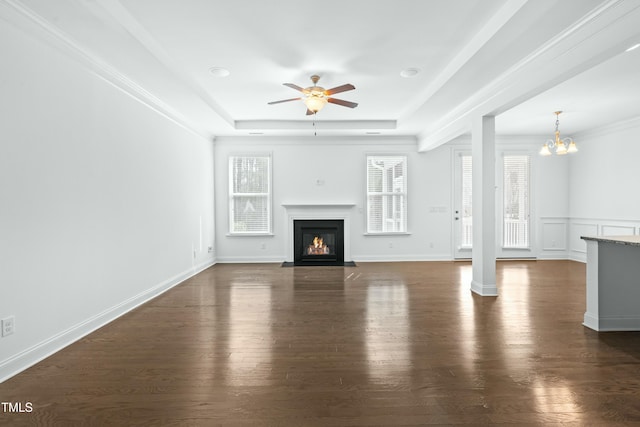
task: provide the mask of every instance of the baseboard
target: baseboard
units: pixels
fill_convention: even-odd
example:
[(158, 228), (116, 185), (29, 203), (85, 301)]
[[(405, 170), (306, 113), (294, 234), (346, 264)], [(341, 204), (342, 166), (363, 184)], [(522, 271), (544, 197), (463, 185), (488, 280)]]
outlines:
[(441, 261), (454, 261), (450, 254), (437, 254), (428, 256), (422, 255), (400, 255), (392, 256), (388, 255), (358, 256), (352, 256), (353, 260), (357, 262), (418, 262)]
[(498, 292), (497, 285), (495, 284), (486, 285), (478, 282), (472, 279), (471, 287), (471, 291), (481, 296), (498, 296)]
[(597, 317), (585, 312), (583, 319), (583, 325), (593, 330), (598, 331), (600, 330), (598, 319)]
[(626, 331), (640, 331), (640, 316), (602, 316), (598, 317), (585, 313), (584, 318), (583, 325), (599, 332)]
[(566, 252), (540, 252), (535, 258), (535, 259), (540, 260), (550, 260), (554, 261), (559, 260), (567, 260), (568, 256)]
[(587, 262), (586, 255), (586, 253), (573, 253), (569, 255), (567, 259), (573, 261), (575, 261), (585, 263)]
[(214, 260), (208, 260), (185, 271), (104, 311), (73, 326), (5, 360), (0, 363), (0, 383), (14, 376), (91, 333), (105, 325), (115, 320), (128, 312), (158, 296), (193, 276), (215, 264)]
[(286, 256), (264, 256), (262, 257), (217, 257), (217, 263), (281, 263), (285, 260)]

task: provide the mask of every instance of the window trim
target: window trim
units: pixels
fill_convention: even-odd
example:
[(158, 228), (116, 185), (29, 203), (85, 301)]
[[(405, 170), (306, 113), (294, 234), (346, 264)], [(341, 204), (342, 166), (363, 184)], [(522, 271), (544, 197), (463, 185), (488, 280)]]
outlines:
[[(469, 178), (472, 183), (473, 179), (472, 177), (473, 163), (472, 151), (463, 150), (456, 152), (460, 159), (460, 169), (461, 175), (459, 178), (460, 192), (460, 196), (464, 197), (464, 167), (463, 158), (468, 158), (471, 160), (470, 165), (470, 171)], [(460, 199), (460, 213), (455, 215), (459, 218), (461, 230), (459, 231), (460, 235), (460, 242), (454, 242), (454, 247), (458, 244), (458, 251), (464, 252), (472, 250), (473, 245), (472, 238), (470, 244), (463, 244), (464, 224), (464, 214), (462, 211), (465, 207)], [(454, 173), (458, 172), (458, 171), (454, 162), (453, 169)], [(469, 201), (471, 202), (471, 211), (473, 207), (472, 196)], [(455, 194), (456, 189), (453, 189), (455, 198), (456, 192)], [(454, 199), (454, 208), (456, 202)], [(455, 230), (454, 232), (454, 240), (455, 238)]]
[[(271, 152), (255, 152), (241, 152), (229, 153), (227, 161), (227, 201), (228, 231), (226, 235), (232, 237), (273, 236), (273, 186), (272, 182), (273, 170), (273, 157)], [(265, 193), (233, 193), (233, 159), (240, 157), (263, 157), (268, 159), (267, 184), (269, 190)], [(232, 209), (234, 197), (243, 196), (260, 196), (263, 195), (267, 198), (266, 205), (268, 210), (267, 229), (266, 231), (251, 231), (245, 232), (233, 230), (234, 218)]]
[[(500, 175), (501, 181), (500, 186), (501, 190), (500, 195), (500, 205), (501, 211), (499, 216), (500, 222), (498, 229), (500, 233), (499, 238), (499, 247), (501, 251), (530, 252), (533, 250), (533, 229), (534, 225), (532, 219), (533, 207), (533, 164), (534, 156), (529, 150), (503, 150), (501, 153)], [(505, 158), (512, 156), (526, 156), (528, 159), (528, 174), (527, 181), (528, 201), (527, 224), (527, 240), (528, 246), (505, 246), (505, 184), (504, 180), (505, 166)]]
[[(410, 235), (409, 228), (409, 209), (408, 196), (409, 192), (408, 188), (409, 162), (409, 157), (407, 153), (365, 153), (365, 208), (365, 236), (390, 236), (395, 235), (399, 236), (406, 235)], [(404, 228), (399, 231), (370, 231), (369, 211), (370, 207), (369, 202), (370, 195), (383, 196), (396, 196), (401, 195), (404, 200), (403, 222)], [(371, 158), (383, 158), (386, 157), (403, 158), (403, 192), (379, 192), (371, 193), (369, 190), (369, 162)]]

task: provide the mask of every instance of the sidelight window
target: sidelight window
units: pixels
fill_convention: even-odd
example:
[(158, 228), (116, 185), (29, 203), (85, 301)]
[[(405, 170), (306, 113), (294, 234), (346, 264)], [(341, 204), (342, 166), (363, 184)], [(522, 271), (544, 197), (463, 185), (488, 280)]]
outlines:
[(529, 239), (530, 195), (530, 155), (505, 155), (503, 162), (503, 248), (529, 248), (530, 244)]

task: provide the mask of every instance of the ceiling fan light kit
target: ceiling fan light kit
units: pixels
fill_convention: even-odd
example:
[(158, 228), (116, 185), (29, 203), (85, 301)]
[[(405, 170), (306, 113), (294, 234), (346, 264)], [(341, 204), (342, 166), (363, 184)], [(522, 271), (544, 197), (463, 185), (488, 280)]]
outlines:
[(314, 113), (314, 114), (321, 110), (327, 103), (327, 98), (323, 96), (314, 94), (311, 94), (304, 99), (305, 106), (306, 105), (308, 110)]
[(350, 108), (355, 108), (359, 104), (352, 102), (330, 97), (334, 94), (355, 89), (352, 84), (346, 84), (330, 89), (325, 89), (317, 85), (320, 78), (318, 75), (313, 75), (309, 78), (313, 81), (313, 86), (303, 88), (292, 83), (284, 83), (282, 84), (302, 93), (301, 97), (269, 102), (269, 105), (298, 100), (302, 100), (307, 108), (307, 115), (315, 114), (321, 110), (328, 103), (344, 106)]

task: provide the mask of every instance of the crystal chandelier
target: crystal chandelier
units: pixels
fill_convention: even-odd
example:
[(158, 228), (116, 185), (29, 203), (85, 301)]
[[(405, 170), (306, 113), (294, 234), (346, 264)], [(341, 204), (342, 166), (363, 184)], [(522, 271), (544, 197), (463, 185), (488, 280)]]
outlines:
[(556, 114), (556, 118), (555, 139), (550, 139), (545, 142), (539, 154), (545, 156), (552, 155), (552, 149), (558, 155), (564, 155), (568, 153), (574, 153), (578, 151), (577, 147), (573, 139), (569, 137), (561, 138), (559, 128), (559, 116), (563, 111), (557, 111), (553, 114)]

